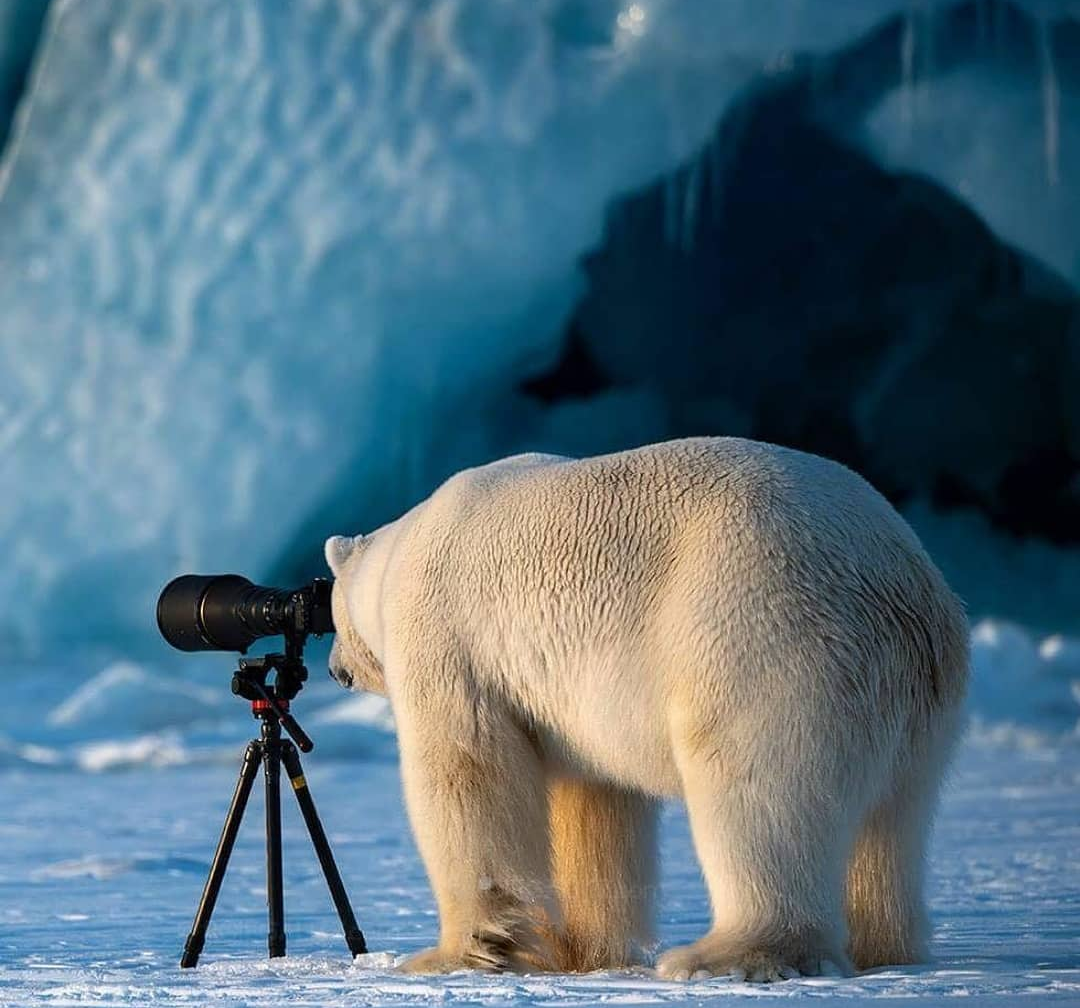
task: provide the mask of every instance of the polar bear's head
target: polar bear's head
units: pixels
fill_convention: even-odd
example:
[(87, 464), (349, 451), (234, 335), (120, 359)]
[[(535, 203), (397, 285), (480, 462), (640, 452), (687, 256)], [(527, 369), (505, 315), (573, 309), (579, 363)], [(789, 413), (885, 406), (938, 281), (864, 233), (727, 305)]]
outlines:
[(330, 672), (334, 679), (347, 688), (369, 691), (386, 695), (385, 679), (381, 664), (359, 634), (351, 614), (353, 610), (349, 593), (356, 581), (357, 565), (366, 545), (365, 537), (332, 536), (325, 542), (325, 558), (334, 578), (332, 593), (332, 611), (335, 629), (335, 637), (329, 660)]

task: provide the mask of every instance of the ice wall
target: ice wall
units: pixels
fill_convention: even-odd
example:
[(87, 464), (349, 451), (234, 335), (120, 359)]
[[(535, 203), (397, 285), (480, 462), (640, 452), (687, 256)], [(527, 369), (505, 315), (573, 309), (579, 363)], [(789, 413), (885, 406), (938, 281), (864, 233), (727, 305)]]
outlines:
[(179, 569), (237, 569), (259, 574), (321, 491), (346, 465), (359, 464), (357, 499), (390, 483), (399, 502), (427, 488), (428, 473), (415, 461), (440, 413), (553, 334), (574, 290), (574, 258), (597, 228), (606, 197), (684, 153), (704, 132), (736, 75), (639, 6), (628, 12), (611, 3), (170, 3), (140, 0), (129, 3), (59, 3), (51, 11), (19, 132), (7, 153), (0, 213), (0, 483), (10, 489), (0, 507), (0, 535), (8, 547), (0, 578), (0, 639), (16, 651), (59, 639), (125, 639), (149, 626), (154, 590)]
[[(375, 511), (398, 511), (428, 489), (448, 465), (516, 448), (524, 435), (498, 409), (499, 396), (537, 363), (556, 358), (565, 318), (579, 289), (578, 258), (600, 235), (604, 209), (616, 196), (669, 169), (698, 146), (740, 87), (787, 70), (798, 52), (828, 53), (910, 8), (903, 0), (647, 0), (630, 4), (601, 0), (426, 0), (167, 3), (163, 0), (53, 2), (0, 174), (0, 535), (0, 645), (8, 655), (88, 641), (123, 650), (151, 639), (152, 603), (158, 587), (179, 570), (236, 569), (264, 577), (289, 542), (337, 531), (312, 518), (331, 499), (361, 527)], [(561, 414), (567, 440), (583, 451), (613, 437), (648, 436), (651, 414), (633, 397), (614, 401), (602, 426)], [(894, 130), (886, 101), (866, 144), (891, 158)], [(1064, 125), (1056, 132), (1057, 193), (1073, 193)], [(1067, 116), (1065, 76), (1056, 63), (1046, 106)], [(902, 45), (888, 57), (902, 82), (910, 54)], [(990, 175), (984, 188), (993, 189), (1014, 184), (1008, 171)], [(1024, 134), (1037, 162), (1050, 147)], [(1012, 150), (1008, 130), (987, 141)], [(949, 162), (938, 173), (947, 181), (962, 170)]]
[[(932, 551), (976, 615), (1004, 616), (1047, 631), (1080, 628), (1080, 398), (1080, 297), (1063, 269), (1077, 236), (1080, 116), (1043, 122), (1036, 99), (1046, 89), (1038, 39), (1054, 53), (1060, 108), (1077, 109), (1080, 22), (1003, 3), (960, 3), (896, 14), (841, 47), (759, 77), (730, 103), (706, 144), (685, 162), (611, 204), (603, 237), (585, 257), (586, 286), (569, 323), (559, 358), (520, 385), (525, 393), (594, 436), (620, 422), (640, 440), (708, 432), (760, 437), (837, 458), (867, 476), (933, 536)], [(917, 149), (933, 153), (957, 178), (931, 178), (875, 150), (868, 137), (922, 129), (922, 121), (882, 125), (882, 110), (899, 101), (926, 101), (925, 88), (983, 82), (988, 116), (1001, 118), (1002, 129), (969, 127), (966, 108), (928, 106), (928, 125)], [(1055, 180), (1042, 170), (1045, 136), (1060, 137), (1059, 163), (1074, 166)], [(993, 172), (963, 175), (968, 154)], [(566, 428), (548, 419), (546, 430), (562, 437)], [(990, 210), (1005, 207), (1015, 228)], [(947, 519), (921, 505), (931, 499)]]

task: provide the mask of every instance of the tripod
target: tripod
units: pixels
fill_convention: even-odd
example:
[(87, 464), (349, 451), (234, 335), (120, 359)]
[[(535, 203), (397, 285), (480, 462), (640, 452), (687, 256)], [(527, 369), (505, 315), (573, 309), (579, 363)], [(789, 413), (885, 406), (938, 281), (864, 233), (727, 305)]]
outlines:
[[(305, 779), (297, 751), (310, 752), (314, 745), (289, 713), (289, 704), (308, 676), (301, 657), (306, 634), (286, 635), (286, 653), (241, 660), (232, 682), (232, 693), (251, 700), (253, 716), (261, 722), (260, 737), (249, 742), (245, 751), (239, 777), (180, 964), (182, 968), (195, 968), (203, 948), (207, 929), (260, 762), (264, 768), (266, 804), (266, 846), (269, 958), (286, 955), (284, 916), (280, 806), (280, 772), (282, 764), (292, 786), (336, 908), (350, 952), (355, 955), (367, 952), (365, 940), (354, 916), (326, 836)], [(269, 686), (265, 680), (271, 671), (276, 672), (275, 684)], [(295, 742), (281, 737), (282, 726)]]

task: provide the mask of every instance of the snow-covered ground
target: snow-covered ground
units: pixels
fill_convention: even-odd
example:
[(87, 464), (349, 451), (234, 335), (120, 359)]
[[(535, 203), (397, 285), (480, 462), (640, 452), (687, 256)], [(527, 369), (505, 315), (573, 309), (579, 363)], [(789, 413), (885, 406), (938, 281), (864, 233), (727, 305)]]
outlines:
[[(433, 942), (436, 930), (434, 908), (401, 806), (394, 761), (350, 762), (308, 757), (305, 767), (371, 953), (351, 963), (298, 813), (285, 805), (286, 918), (290, 955), (276, 962), (266, 960), (261, 801), (252, 800), (198, 970), (181, 972), (177, 964), (231, 790), (235, 767), (216, 765), (104, 774), (10, 770), (0, 780), (6, 813), (0, 825), (0, 1005), (388, 1005), (420, 1002), (502, 1004), (698, 1002), (733, 997), (837, 998), (855, 1004), (876, 999), (919, 996), (922, 1003), (952, 1003), (957, 996), (1004, 1005), (1028, 996), (1057, 1004), (1080, 1004), (1080, 749), (1072, 744), (1027, 749), (973, 741), (961, 752), (940, 818), (929, 883), (937, 959), (932, 965), (884, 970), (855, 978), (801, 979), (763, 988), (722, 979), (688, 984), (660, 982), (645, 971), (573, 976), (487, 976), (463, 973), (439, 978), (410, 978), (392, 973), (394, 959)], [(706, 925), (707, 905), (681, 808), (671, 807), (664, 818), (664, 883), (659, 935), (663, 946), (692, 939)]]
[[(918, 995), (923, 1002), (988, 1001), (1004, 1006), (1027, 996), (1058, 1004), (1080, 1004), (1080, 737), (1075, 729), (1080, 700), (1080, 644), (1054, 637), (1041, 640), (1012, 625), (986, 622), (975, 627), (971, 733), (957, 760), (939, 820), (929, 885), (937, 959), (932, 965), (885, 970), (855, 978), (804, 979), (761, 988), (724, 979), (688, 984), (660, 982), (645, 971), (580, 976), (408, 978), (391, 971), (395, 959), (434, 942), (437, 924), (433, 903), (402, 809), (391, 720), (378, 698), (346, 695), (314, 673), (295, 710), (318, 744), (304, 764), (371, 954), (351, 963), (301, 820), (285, 794), (286, 960), (267, 961), (261, 796), (253, 797), (197, 972), (177, 966), (234, 782), (242, 745), (254, 725), (220, 679), (166, 677), (129, 664), (111, 664), (63, 702), (55, 698), (63, 680), (52, 670), (14, 674), (0, 732), (0, 1005), (387, 1005), (416, 1002), (509, 1004), (690, 1002), (737, 997), (838, 998), (850, 1003)], [(670, 807), (663, 826), (664, 883), (659, 932), (662, 947), (691, 940), (707, 925), (708, 907), (681, 808)], [(218, 654), (205, 672), (230, 660)]]

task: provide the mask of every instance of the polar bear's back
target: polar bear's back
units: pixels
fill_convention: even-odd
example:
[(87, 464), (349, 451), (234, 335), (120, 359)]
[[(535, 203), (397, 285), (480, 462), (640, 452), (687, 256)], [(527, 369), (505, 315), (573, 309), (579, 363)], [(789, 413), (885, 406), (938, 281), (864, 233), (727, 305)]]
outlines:
[(786, 568), (803, 556), (814, 562), (842, 553), (844, 562), (870, 566), (882, 549), (908, 551), (919, 562), (928, 562), (915, 535), (893, 508), (868, 482), (842, 465), (814, 455), (738, 438), (691, 438), (581, 460), (539, 453), (515, 456), (456, 474), (425, 503), (425, 525), (437, 536), (448, 533), (459, 562), (471, 567), (474, 557), (493, 564), (502, 581), (539, 563), (550, 576), (562, 566), (606, 560), (655, 576), (653, 553), (671, 559), (674, 551), (686, 562), (708, 558), (745, 577), (769, 577), (782, 573), (769, 559), (781, 550)]
[(624, 746), (627, 732), (639, 740), (641, 765), (659, 767), (651, 786), (672, 770), (663, 753), (674, 703), (681, 710), (802, 706), (804, 717), (834, 717), (836, 704), (901, 733), (913, 715), (962, 690), (966, 667), (966, 627), (962, 610), (902, 517), (866, 481), (837, 463), (795, 451), (738, 439), (698, 437), (579, 461), (555, 456), (520, 456), (459, 473), (416, 510), (399, 550), (391, 589), (422, 619), (437, 611), (439, 624), (414, 629), (421, 637), (448, 628), (468, 650), (478, 676), (517, 697), (517, 703), (599, 763)]

